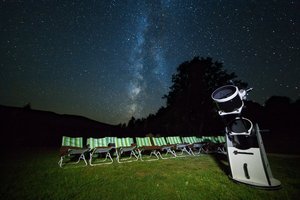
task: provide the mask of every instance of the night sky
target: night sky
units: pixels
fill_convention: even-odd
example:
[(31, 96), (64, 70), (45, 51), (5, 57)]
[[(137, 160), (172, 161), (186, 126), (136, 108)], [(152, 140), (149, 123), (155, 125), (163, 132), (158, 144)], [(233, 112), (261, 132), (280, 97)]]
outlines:
[(81, 115), (99, 121), (111, 124), (125, 123), (133, 116), (137, 118), (146, 117), (151, 113), (155, 113), (161, 106), (165, 106), (166, 100), (160, 97), (168, 93), (171, 83), (171, 78), (179, 64), (196, 56), (211, 57), (216, 61), (223, 62), (225, 69), (229, 72), (235, 72), (239, 78), (255, 88), (248, 99), (263, 104), (271, 95), (288, 96), (293, 100), (300, 99), (300, 43), (299, 35), (300, 5), (299, 1), (280, 0), (276, 1), (259, 0), (255, 1), (227, 1), (203, 0), (193, 1), (151, 0), (89, 1), (85, 0), (75, 1), (35, 0), (1, 0), (0, 13), (0, 67), (0, 105), (21, 107), (29, 103), (33, 109), (52, 111), (57, 113)]

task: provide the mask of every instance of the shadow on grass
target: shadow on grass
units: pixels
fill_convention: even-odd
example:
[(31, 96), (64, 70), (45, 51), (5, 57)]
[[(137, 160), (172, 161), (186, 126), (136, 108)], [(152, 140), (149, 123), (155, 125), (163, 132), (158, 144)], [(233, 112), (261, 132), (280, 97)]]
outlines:
[(212, 157), (217, 164), (218, 166), (226, 175), (230, 175), (230, 168), (227, 155), (225, 154), (218, 153), (214, 153), (213, 155), (212, 153)]

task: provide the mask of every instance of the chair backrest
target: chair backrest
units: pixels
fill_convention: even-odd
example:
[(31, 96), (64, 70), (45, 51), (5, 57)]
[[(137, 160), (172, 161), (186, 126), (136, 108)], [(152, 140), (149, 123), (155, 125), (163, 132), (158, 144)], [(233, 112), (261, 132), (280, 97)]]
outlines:
[(195, 140), (196, 138), (196, 143), (203, 142), (203, 138), (201, 137), (196, 137)]
[(220, 143), (225, 143), (226, 141), (225, 136), (218, 136), (218, 139)]
[(127, 138), (116, 138), (115, 142), (115, 146), (116, 148), (125, 147), (129, 147), (134, 143), (133, 138), (125, 137)]
[(198, 142), (196, 136), (192, 136), (190, 137), (183, 137), (181, 138), (184, 143), (193, 144), (193, 143), (197, 143)]
[(211, 141), (214, 143), (219, 143), (219, 140), (217, 136), (211, 136)]
[(79, 137), (75, 138), (71, 137), (63, 136), (62, 141), (62, 146), (80, 147), (81, 149), (83, 146), (83, 142), (82, 137)]
[(152, 140), (155, 146), (163, 146), (167, 145), (167, 143), (164, 137), (152, 137)]
[(117, 137), (105, 137), (106, 140), (108, 144), (113, 144), (111, 143), (115, 144), (116, 138)]
[(108, 142), (107, 142), (106, 138), (88, 138), (87, 141), (87, 143), (91, 149), (95, 148), (96, 147), (106, 147), (108, 146)]
[(171, 136), (173, 137), (168, 137), (166, 138), (168, 143), (171, 144), (181, 144), (182, 142), (179, 136)]
[(210, 136), (202, 136), (203, 142), (212, 142), (212, 141)]
[(151, 142), (150, 137), (142, 137), (144, 138), (140, 137), (136, 137), (136, 139), (137, 147), (150, 146), (152, 146)]

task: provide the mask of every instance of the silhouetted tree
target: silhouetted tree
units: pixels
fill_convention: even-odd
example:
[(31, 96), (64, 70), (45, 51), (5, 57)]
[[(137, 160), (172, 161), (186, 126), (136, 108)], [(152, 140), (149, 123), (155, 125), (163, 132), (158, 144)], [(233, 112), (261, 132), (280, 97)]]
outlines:
[(23, 109), (31, 110), (31, 105), (32, 104), (28, 103), (27, 104), (23, 106)]
[[(182, 63), (177, 69), (177, 73), (172, 76), (172, 84), (169, 93), (163, 96), (166, 100), (166, 107), (161, 107), (155, 115), (151, 114), (142, 123), (147, 124), (143, 127), (154, 134), (168, 135), (172, 135), (176, 134), (181, 135), (196, 135), (207, 134), (219, 129), (223, 129), (223, 125), (220, 121), (220, 117), (215, 113), (215, 107), (211, 98), (211, 93), (217, 88), (229, 83), (230, 80), (233, 80), (235, 84), (242, 87), (246, 87), (247, 84), (234, 79), (237, 77), (234, 73), (227, 73), (227, 71), (223, 69), (222, 63), (217, 62), (213, 62), (212, 58), (203, 58), (195, 57), (193, 60)], [(131, 124), (135, 121), (131, 118), (130, 123)]]
[(136, 119), (132, 116), (128, 123), (127, 128), (132, 129), (136, 126), (135, 125)]

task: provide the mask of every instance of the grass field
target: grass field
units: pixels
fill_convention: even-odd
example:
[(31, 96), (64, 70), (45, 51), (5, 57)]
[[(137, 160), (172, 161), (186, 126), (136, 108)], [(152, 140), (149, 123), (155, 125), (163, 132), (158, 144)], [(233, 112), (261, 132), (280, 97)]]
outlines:
[(92, 166), (82, 167), (73, 167), (59, 168), (57, 164), (59, 159), (58, 154), (58, 150), (31, 150), (26, 152), (5, 154), (1, 161), (1, 191), (0, 198), (5, 200), (12, 199), (128, 199), (223, 199), (228, 199), (232, 200), (237, 199), (299, 199), (300, 193), (300, 156), (269, 155), (269, 161), (275, 178), (279, 179), (282, 183), (282, 189), (270, 191), (259, 189), (236, 183), (230, 180), (226, 174), (226, 165), (222, 166), (213, 155), (205, 155), (198, 157), (189, 157), (155, 161), (155, 162), (140, 161), (131, 163), (119, 164), (115, 162), (111, 165)]

